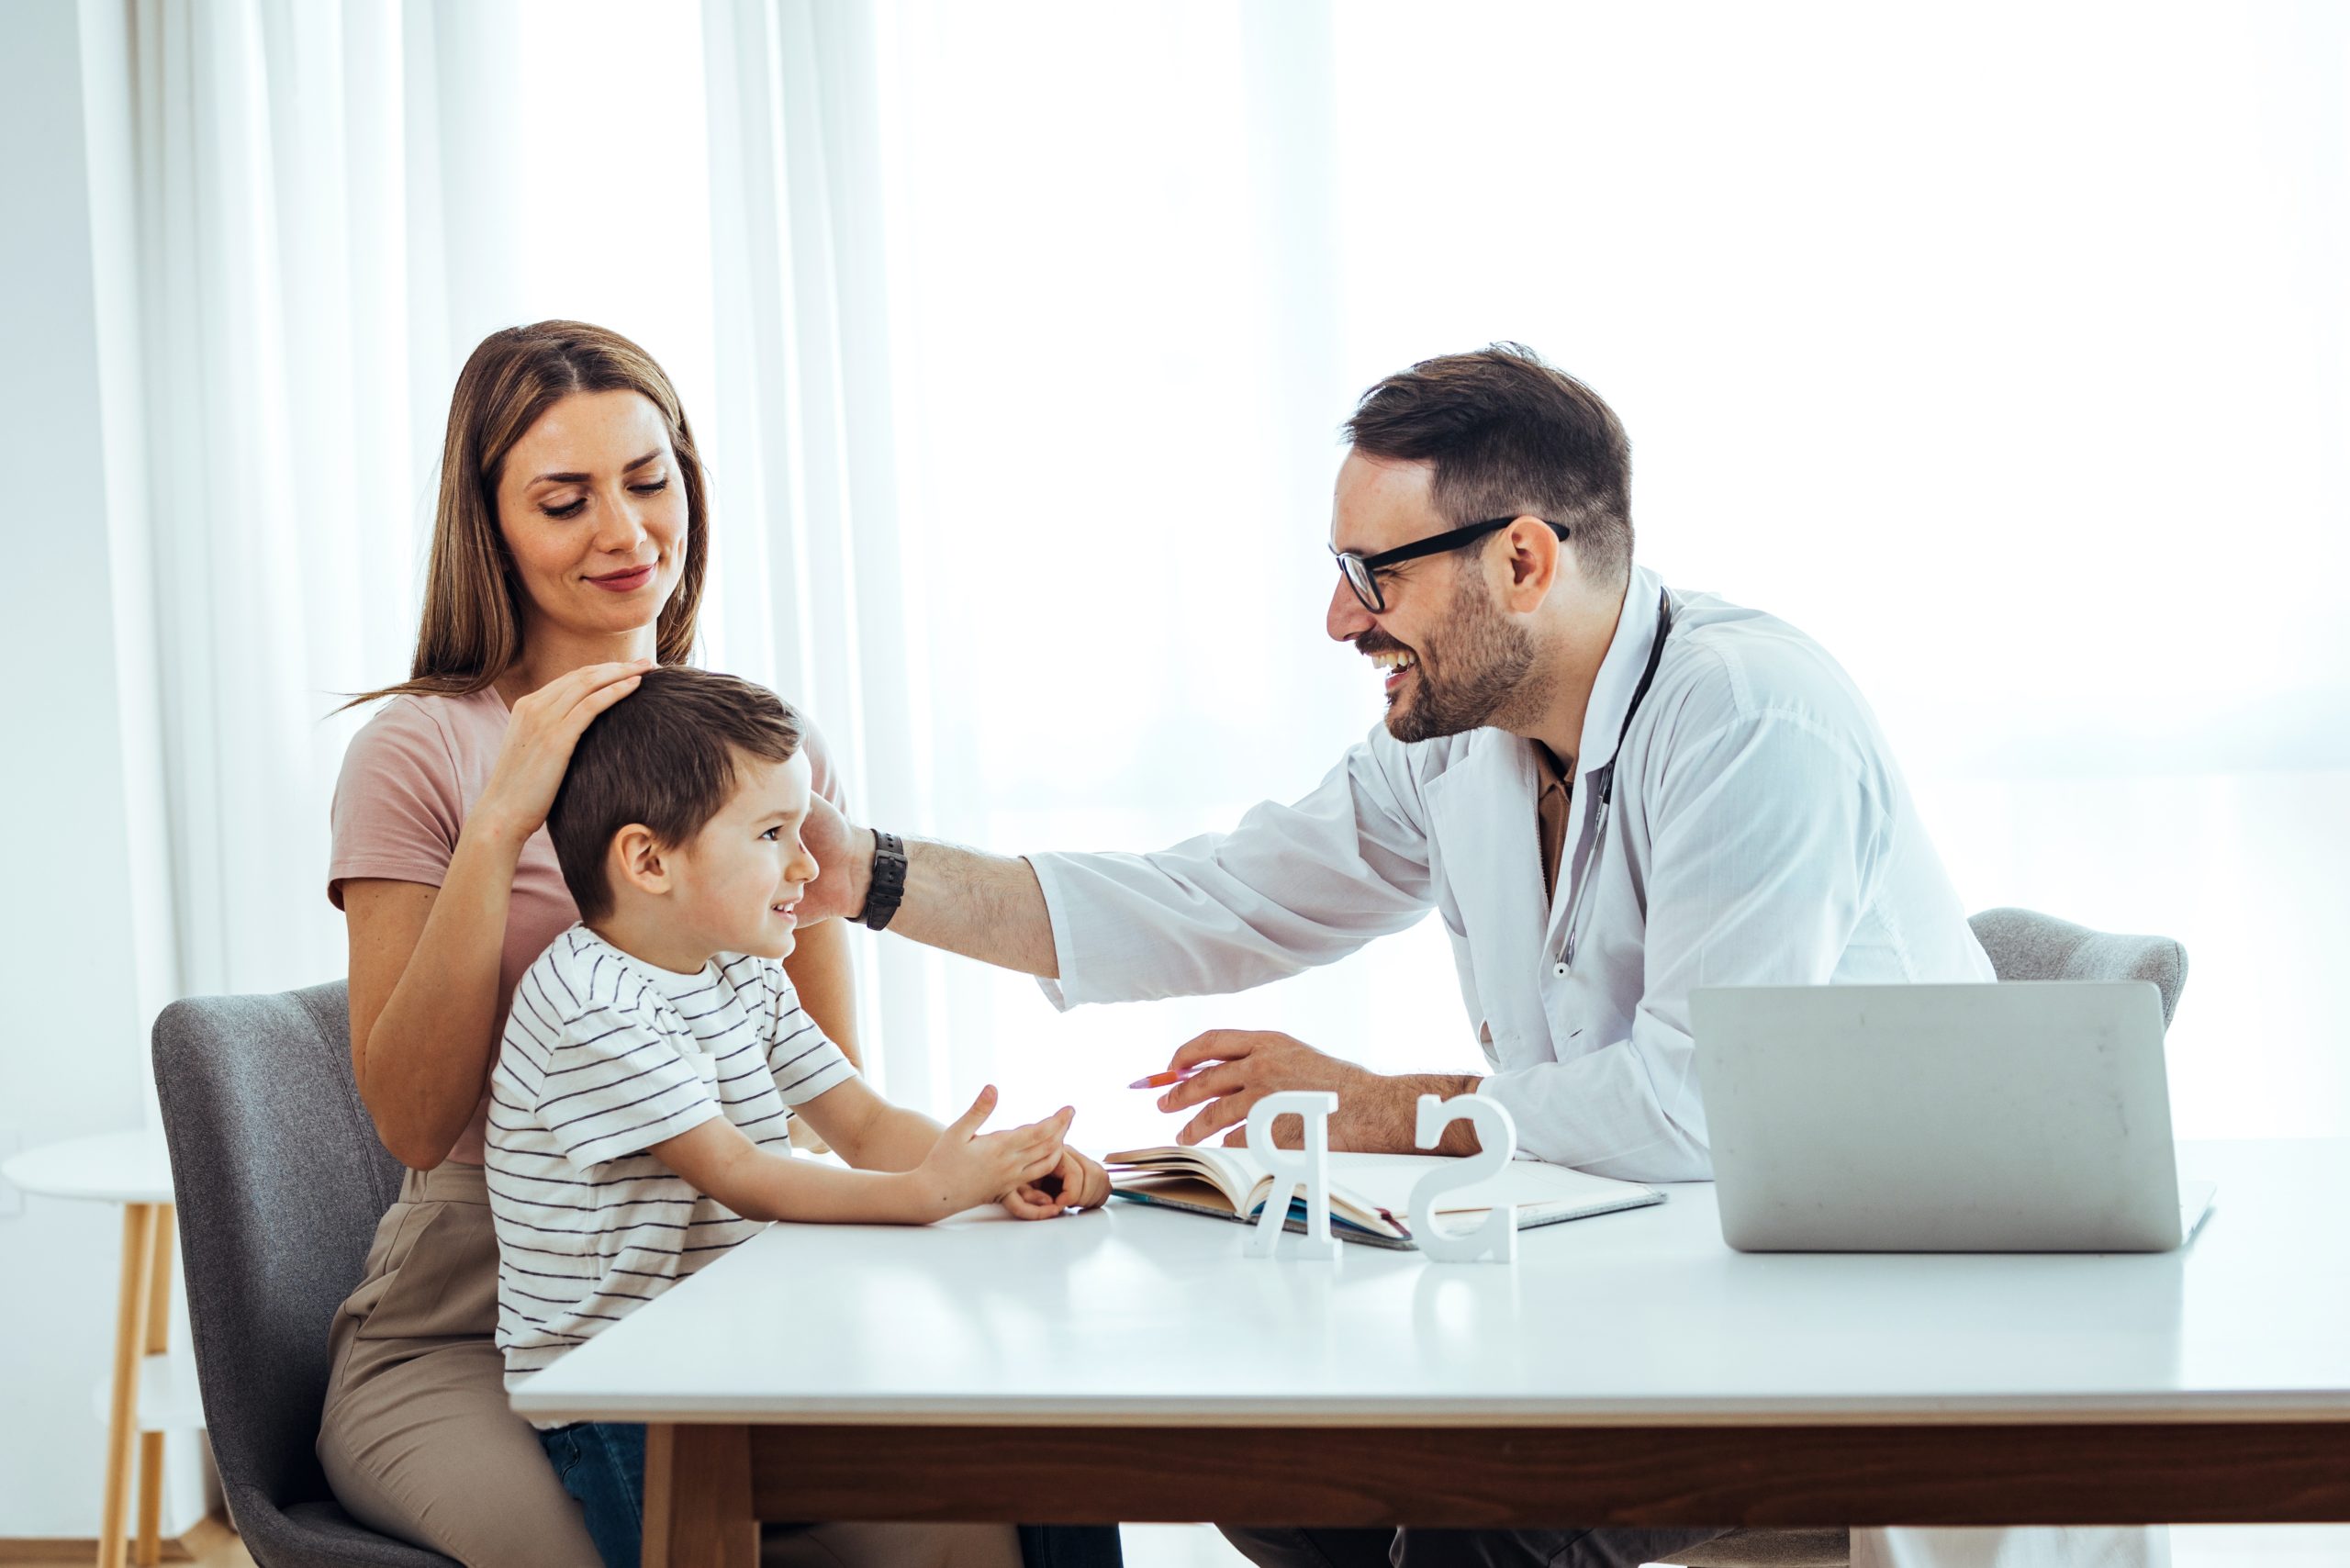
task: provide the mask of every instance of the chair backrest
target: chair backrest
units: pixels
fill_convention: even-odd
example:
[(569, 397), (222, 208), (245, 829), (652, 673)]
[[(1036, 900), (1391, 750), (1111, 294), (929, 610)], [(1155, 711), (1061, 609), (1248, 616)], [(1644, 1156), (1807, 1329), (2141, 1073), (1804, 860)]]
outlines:
[(329, 1333), (336, 1308), (359, 1280), (375, 1226), (398, 1193), (401, 1168), (382, 1146), (356, 1092), (349, 1048), (347, 986), (341, 980), (281, 994), (199, 998), (173, 1002), (159, 1015), (152, 1035), (153, 1063), (171, 1161), (199, 1383), (213, 1449), (233, 1517), (245, 1518), (252, 1501), (276, 1509), (331, 1495), (313, 1453), (329, 1372)]
[(2170, 1023), (2188, 974), (2188, 958), (2182, 944), (2165, 936), (2108, 934), (2029, 910), (2003, 906), (1971, 915), (1969, 924), (1991, 960), (1997, 979), (2002, 981), (2090, 980), (2140, 980), (2154, 982), (2160, 991), (2165, 1025)]

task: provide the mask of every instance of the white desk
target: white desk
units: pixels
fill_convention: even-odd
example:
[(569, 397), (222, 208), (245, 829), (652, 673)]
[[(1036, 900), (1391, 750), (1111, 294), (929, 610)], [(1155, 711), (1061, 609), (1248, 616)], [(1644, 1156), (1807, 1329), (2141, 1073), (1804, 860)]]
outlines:
[(2182, 1170), (2220, 1182), (2217, 1208), (2183, 1252), (2129, 1257), (1738, 1255), (1720, 1243), (1710, 1186), (1675, 1187), (1667, 1204), (1527, 1233), (1516, 1268), (1431, 1265), (1413, 1255), (1348, 1248), (1337, 1266), (1242, 1259), (1240, 1227), (1128, 1205), (1035, 1226), (975, 1215), (930, 1230), (779, 1226), (536, 1378), (515, 1399), (528, 1416), (653, 1422), (655, 1512), (678, 1561), (732, 1561), (756, 1518), (1012, 1518), (1047, 1523), (1214, 1518), (1234, 1523), (1497, 1525), (1519, 1523), (1983, 1524), (2350, 1520), (2350, 1141), (2187, 1146)]

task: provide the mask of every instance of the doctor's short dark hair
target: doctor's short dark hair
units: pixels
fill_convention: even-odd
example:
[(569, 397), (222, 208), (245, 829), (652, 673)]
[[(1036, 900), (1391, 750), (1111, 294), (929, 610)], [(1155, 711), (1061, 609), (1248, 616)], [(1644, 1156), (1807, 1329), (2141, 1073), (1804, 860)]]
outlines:
[(725, 806), (736, 788), (738, 755), (775, 763), (788, 762), (800, 747), (802, 731), (796, 712), (768, 689), (734, 677), (673, 664), (646, 670), (637, 688), (594, 719), (580, 735), (550, 811), (548, 825), (564, 879), (585, 921), (608, 917), (615, 904), (606, 868), (607, 851), (621, 828), (642, 823), (664, 846), (684, 846)]
[(1630, 459), (1628, 439), (1617, 416), (1589, 386), (1552, 367), (1525, 345), (1500, 342), (1483, 350), (1430, 358), (1383, 379), (1363, 393), (1343, 432), (1357, 451), (1371, 458), (1433, 463), (1433, 498), (1440, 512), (1456, 527), (1499, 516), (1535, 515), (1565, 525), (1584, 574), (1601, 584), (1627, 578), (1634, 543), (1628, 499)]

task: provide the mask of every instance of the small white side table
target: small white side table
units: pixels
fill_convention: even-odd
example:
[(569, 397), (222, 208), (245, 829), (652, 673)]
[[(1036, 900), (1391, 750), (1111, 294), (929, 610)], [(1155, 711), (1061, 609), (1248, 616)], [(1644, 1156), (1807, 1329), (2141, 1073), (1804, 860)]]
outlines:
[(0, 1167), (0, 1174), (30, 1194), (122, 1204), (124, 1219), (117, 1336), (111, 1381), (100, 1389), (108, 1432), (104, 1505), (97, 1559), (98, 1568), (123, 1568), (129, 1540), (126, 1521), (135, 1438), (140, 1487), (136, 1562), (146, 1568), (159, 1564), (164, 1433), (203, 1428), (200, 1399), (191, 1379), (169, 1356), (168, 1342), (175, 1209), (167, 1154), (160, 1137), (144, 1131), (97, 1136), (49, 1145), (19, 1154)]

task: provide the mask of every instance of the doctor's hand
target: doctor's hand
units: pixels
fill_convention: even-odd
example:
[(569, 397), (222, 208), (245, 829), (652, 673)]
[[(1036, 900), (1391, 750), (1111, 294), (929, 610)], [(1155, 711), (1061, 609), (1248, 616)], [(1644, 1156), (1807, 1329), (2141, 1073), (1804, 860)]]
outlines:
[[(1198, 1144), (1228, 1128), (1224, 1144), (1244, 1145), (1246, 1122), (1252, 1106), (1268, 1093), (1294, 1090), (1336, 1092), (1340, 1104), (1328, 1122), (1332, 1149), (1368, 1152), (1416, 1152), (1417, 1098), (1429, 1092), (1447, 1097), (1473, 1091), (1479, 1080), (1460, 1075), (1382, 1075), (1325, 1054), (1286, 1034), (1253, 1031), (1210, 1031), (1187, 1043), (1169, 1058), (1169, 1071), (1202, 1070), (1169, 1089), (1158, 1103), (1164, 1112), (1201, 1107), (1176, 1137), (1181, 1145)], [(1462, 1154), (1475, 1152), (1474, 1137), (1465, 1123), (1454, 1123), (1438, 1151)], [(1277, 1145), (1294, 1148), (1302, 1144), (1303, 1126), (1296, 1116), (1281, 1116), (1273, 1123)]]
[(819, 875), (804, 890), (799, 906), (799, 923), (803, 925), (835, 917), (854, 919), (863, 912), (868, 892), (877, 837), (871, 830), (851, 824), (827, 799), (811, 793), (809, 812), (801, 829), (801, 840), (819, 864)]

